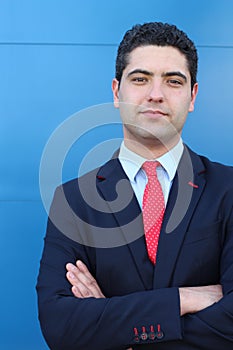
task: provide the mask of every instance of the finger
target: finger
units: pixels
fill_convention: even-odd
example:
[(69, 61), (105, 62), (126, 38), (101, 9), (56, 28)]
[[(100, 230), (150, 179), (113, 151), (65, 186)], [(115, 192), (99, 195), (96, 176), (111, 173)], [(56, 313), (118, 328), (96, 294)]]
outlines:
[(66, 266), (67, 271), (72, 271), (76, 269), (76, 266), (75, 265), (71, 263), (67, 263)]
[(93, 278), (93, 277), (89, 271), (87, 267), (81, 260), (77, 260), (76, 265), (76, 266), (79, 270), (81, 272), (87, 277), (91, 279)]
[(67, 276), (68, 281), (71, 283), (72, 287), (72, 291), (75, 296), (83, 298), (91, 297), (95, 297), (94, 293), (83, 283), (82, 283), (78, 277), (75, 276), (78, 276), (72, 273), (74, 272), (67, 272), (66, 276)]
[(78, 275), (79, 280), (86, 286), (88, 290), (92, 292), (93, 296), (97, 298), (104, 297), (104, 296), (97, 282), (91, 274), (86, 266), (82, 261), (78, 260), (76, 263), (77, 269), (79, 270)]
[(78, 287), (74, 286), (73, 285), (71, 289), (73, 294), (76, 298), (83, 298), (83, 297), (80, 291), (79, 291)]
[(88, 288), (88, 286), (95, 283), (95, 281), (91, 274), (89, 272), (87, 268), (84, 270), (82, 267), (81, 269), (70, 263), (69, 262), (66, 266), (68, 272), (67, 272), (66, 276), (70, 283), (74, 286), (81, 282), (82, 283)]
[(86, 298), (95, 297), (95, 296), (92, 291), (87, 288), (83, 283), (79, 282), (73, 287), (76, 288), (77, 288), (77, 292), (81, 295), (82, 298)]
[(66, 266), (67, 271), (69, 271), (72, 273), (78, 278), (81, 276), (83, 282), (90, 283), (96, 283), (96, 282), (94, 278), (91, 274), (86, 266), (82, 261), (78, 260), (76, 263), (76, 265), (71, 264), (73, 263), (68, 263)]
[(67, 263), (66, 266), (67, 271), (70, 271), (77, 272), (77, 267), (78, 269), (78, 270), (86, 275), (86, 276), (91, 278), (92, 276), (87, 267), (81, 260), (77, 260), (76, 265), (75, 265), (71, 263)]
[(84, 275), (82, 271), (81, 273), (76, 267), (74, 272), (74, 270), (70, 271), (67, 272), (66, 276), (68, 280), (71, 284), (72, 286), (77, 287), (78, 291), (78, 297), (80, 297), (80, 296), (84, 298), (88, 297), (103, 298), (104, 296), (98, 286), (94, 278), (91, 275), (92, 279), (91, 280)]
[(76, 286), (78, 282), (78, 279), (76, 275), (72, 272), (68, 271), (66, 274), (66, 277), (68, 280), (72, 285), (72, 286)]
[(76, 263), (76, 266), (70, 263), (69, 262), (66, 266), (68, 272), (67, 274), (67, 278), (69, 281), (73, 286), (77, 286), (79, 288), (79, 292), (81, 293), (83, 297), (88, 297), (103, 298), (105, 297), (102, 292), (96, 281), (89, 271), (85, 264), (81, 261), (79, 259)]
[(104, 297), (104, 296), (95, 279), (91, 276), (90, 277), (86, 275), (82, 272), (78, 271), (77, 274), (77, 279), (79, 284), (80, 282), (81, 286), (82, 292), (85, 293), (85, 296), (92, 296), (96, 298)]

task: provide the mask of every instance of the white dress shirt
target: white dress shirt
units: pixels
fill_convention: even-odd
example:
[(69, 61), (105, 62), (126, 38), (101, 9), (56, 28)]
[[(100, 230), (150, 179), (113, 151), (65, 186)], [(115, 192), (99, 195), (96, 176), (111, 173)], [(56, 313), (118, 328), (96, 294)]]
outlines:
[[(147, 177), (145, 173), (141, 168), (143, 163), (148, 160), (144, 158), (130, 150), (126, 147), (124, 141), (123, 141), (120, 148), (119, 156), (119, 160), (126, 174), (130, 181), (135, 194), (139, 204), (142, 209), (142, 204), (143, 196), (145, 188), (147, 181)], [(162, 165), (157, 167), (157, 173), (158, 179), (161, 185), (164, 197), (165, 204), (166, 206), (171, 186), (180, 160), (184, 149), (183, 143), (181, 139), (180, 139), (176, 146), (162, 156), (153, 160), (158, 162)]]

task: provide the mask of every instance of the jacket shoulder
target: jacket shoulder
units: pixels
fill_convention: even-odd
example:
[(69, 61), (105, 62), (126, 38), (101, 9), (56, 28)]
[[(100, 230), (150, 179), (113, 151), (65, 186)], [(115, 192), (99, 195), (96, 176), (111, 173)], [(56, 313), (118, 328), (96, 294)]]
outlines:
[(63, 190), (68, 191), (73, 191), (77, 190), (80, 185), (89, 184), (97, 181), (101, 181), (108, 177), (113, 173), (118, 172), (121, 167), (120, 163), (118, 159), (119, 158), (112, 158), (104, 164), (78, 177), (65, 182), (58, 187), (63, 187)]
[(233, 175), (233, 166), (222, 164), (224, 163), (216, 162), (211, 160), (206, 157), (202, 156), (200, 156), (201, 159), (207, 170), (221, 174), (225, 176), (229, 176), (232, 177)]

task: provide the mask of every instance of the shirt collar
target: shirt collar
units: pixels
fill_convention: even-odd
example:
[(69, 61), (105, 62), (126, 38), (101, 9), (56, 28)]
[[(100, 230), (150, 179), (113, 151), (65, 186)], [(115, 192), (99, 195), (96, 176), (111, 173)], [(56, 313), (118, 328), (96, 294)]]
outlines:
[[(119, 160), (126, 174), (131, 182), (135, 182), (135, 178), (138, 172), (141, 168), (143, 163), (147, 160), (139, 155), (128, 149), (123, 141), (120, 148), (119, 156)], [(180, 160), (184, 149), (183, 143), (181, 137), (179, 142), (168, 152), (156, 159), (166, 171), (170, 181), (172, 181), (174, 177)]]

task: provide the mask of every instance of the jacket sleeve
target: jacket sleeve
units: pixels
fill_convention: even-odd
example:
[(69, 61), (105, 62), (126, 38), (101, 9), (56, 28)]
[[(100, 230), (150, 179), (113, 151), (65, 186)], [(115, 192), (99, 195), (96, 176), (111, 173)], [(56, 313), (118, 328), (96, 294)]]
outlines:
[(223, 289), (223, 298), (217, 303), (193, 315), (185, 315), (183, 318), (183, 340), (194, 345), (199, 349), (209, 349), (216, 350), (220, 349), (229, 350), (233, 348), (233, 214), (232, 201), (233, 195), (232, 191), (229, 191), (222, 202), (221, 209), (223, 221), (223, 230), (219, 236), (219, 243), (221, 246), (222, 252), (220, 262), (220, 283)]
[[(221, 280), (219, 281), (223, 287), (224, 297), (217, 303), (195, 314), (190, 314), (180, 317), (178, 288), (174, 287), (147, 291), (137, 292), (122, 296), (114, 296), (104, 299), (96, 299), (92, 298), (82, 299), (75, 298), (71, 291), (71, 287), (65, 276), (66, 274), (65, 266), (67, 262), (74, 262), (79, 258), (87, 265), (91, 273), (95, 276), (95, 270), (94, 253), (89, 251), (87, 247), (70, 239), (55, 226), (49, 218), (37, 286), (39, 310), (39, 317), (43, 334), (51, 350), (84, 350), (124, 349), (128, 347), (143, 349), (143, 344), (148, 344), (146, 348), (153, 349), (155, 345), (158, 350), (185, 350), (192, 349), (207, 350), (232, 349), (233, 343), (233, 229), (231, 198), (223, 203), (224, 221), (224, 233), (221, 237), (222, 255), (220, 263)], [(72, 231), (77, 229), (74, 219), (70, 213), (62, 211), (59, 215), (65, 228)], [(149, 332), (152, 326), (156, 333), (159, 327), (161, 337), (142, 339), (142, 325)], [(57, 192), (53, 205), (56, 201)], [(138, 335), (134, 332), (138, 330)]]
[[(70, 239), (56, 227), (49, 217), (37, 285), (39, 316), (42, 332), (50, 348), (54, 350), (124, 349), (136, 344), (162, 342), (179, 339), (182, 337), (181, 332), (179, 297), (178, 288), (173, 288), (136, 292), (128, 295), (97, 299), (93, 298), (80, 299), (73, 296), (70, 285), (66, 278), (66, 263), (71, 262), (75, 263), (76, 259), (81, 259), (94, 275), (94, 259), (90, 254), (87, 247)], [(65, 212), (58, 213), (64, 227), (69, 231), (77, 230), (75, 221), (69, 211)], [(51, 206), (54, 207), (59, 196), (59, 189)], [(142, 326), (146, 328), (147, 339), (143, 338)], [(148, 335), (154, 332), (155, 336)]]

